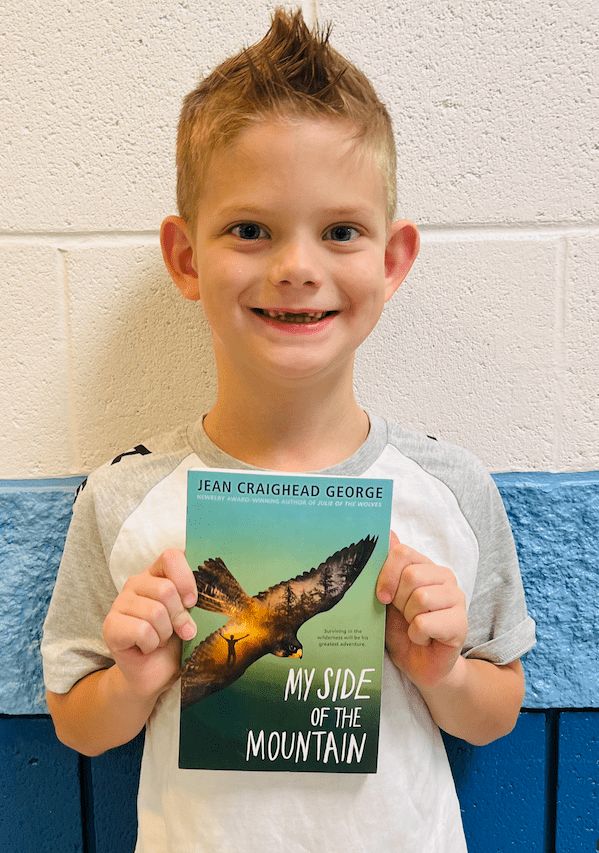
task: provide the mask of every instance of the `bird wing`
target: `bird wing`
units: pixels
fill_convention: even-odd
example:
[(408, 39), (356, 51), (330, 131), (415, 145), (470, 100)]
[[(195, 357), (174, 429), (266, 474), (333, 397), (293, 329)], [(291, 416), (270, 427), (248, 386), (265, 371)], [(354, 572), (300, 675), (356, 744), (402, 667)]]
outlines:
[(241, 616), (250, 605), (251, 600), (228, 569), (221, 558), (207, 560), (193, 573), (195, 578), (198, 591), (198, 598), (196, 606), (211, 612), (222, 613), (233, 618)]
[[(214, 693), (227, 687), (243, 675), (247, 668), (268, 652), (268, 637), (259, 618), (255, 620), (248, 617), (242, 627), (236, 620), (229, 620), (222, 629), (215, 631), (194, 648), (192, 653), (185, 663), (182, 673), (181, 700), (182, 710)], [(235, 644), (234, 662), (230, 658), (227, 637), (235, 633), (240, 637)]]
[[(318, 613), (329, 610), (341, 600), (366, 565), (377, 543), (377, 538), (368, 537), (335, 553), (323, 563), (298, 577), (278, 584), (252, 598), (248, 597), (226, 567), (222, 559), (208, 560), (194, 572), (198, 589), (198, 606), (213, 612), (228, 614), (231, 618), (221, 629), (214, 632), (197, 645), (183, 667), (181, 708), (184, 709), (233, 683), (257, 660), (268, 653), (273, 653), (274, 642), (286, 636), (296, 640), (294, 634), (303, 623)], [(235, 654), (231, 655), (227, 638), (232, 634), (240, 639), (234, 644)]]
[(278, 584), (254, 597), (273, 614), (278, 614), (279, 618), (285, 621), (290, 629), (296, 630), (305, 622), (317, 614), (331, 609), (340, 601), (358, 577), (367, 563), (379, 538), (368, 536), (358, 542), (342, 549), (331, 556), (317, 567), (293, 579)]

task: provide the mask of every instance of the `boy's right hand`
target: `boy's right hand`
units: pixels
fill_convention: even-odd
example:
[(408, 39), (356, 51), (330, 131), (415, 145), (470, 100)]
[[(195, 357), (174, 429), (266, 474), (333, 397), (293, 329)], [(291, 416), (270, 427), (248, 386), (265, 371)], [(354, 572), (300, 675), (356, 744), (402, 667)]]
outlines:
[(141, 574), (130, 577), (115, 600), (104, 622), (103, 635), (112, 656), (132, 690), (141, 697), (157, 697), (176, 680), (180, 673), (181, 640), (190, 640), (195, 636), (197, 628), (188, 611), (197, 601), (197, 589), (194, 577), (182, 551), (170, 548)]

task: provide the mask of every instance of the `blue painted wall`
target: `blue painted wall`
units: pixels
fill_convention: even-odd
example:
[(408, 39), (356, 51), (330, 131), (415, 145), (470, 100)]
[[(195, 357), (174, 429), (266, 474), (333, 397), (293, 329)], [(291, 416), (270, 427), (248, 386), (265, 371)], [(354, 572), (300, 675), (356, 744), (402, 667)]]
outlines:
[(529, 608), (537, 623), (537, 645), (524, 659), (527, 681), (526, 707), (535, 708), (599, 708), (599, 472), (575, 474), (502, 474), (495, 477), (507, 509), (518, 551)]
[[(599, 661), (597, 635), (599, 624), (599, 473), (558, 475), (540, 474), (506, 474), (496, 476), (514, 530), (530, 612), (537, 621), (538, 644), (524, 659), (528, 686), (524, 711), (512, 735), (486, 747), (476, 749), (453, 738), (446, 738), (472, 853), (513, 853), (574, 853), (599, 850), (599, 709)], [(67, 528), (74, 491), (79, 480), (0, 482), (0, 632), (4, 640), (0, 653), (0, 853), (67, 853), (132, 853), (135, 834), (135, 795), (142, 739), (94, 760), (79, 756), (56, 741), (45, 707), (38, 647), (42, 625)]]

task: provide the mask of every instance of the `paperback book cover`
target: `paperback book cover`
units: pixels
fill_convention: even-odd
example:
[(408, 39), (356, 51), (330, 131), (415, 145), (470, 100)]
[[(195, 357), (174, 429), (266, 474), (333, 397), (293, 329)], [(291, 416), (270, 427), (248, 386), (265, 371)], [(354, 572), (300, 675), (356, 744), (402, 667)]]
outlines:
[(190, 611), (198, 627), (196, 638), (183, 644), (182, 668), (179, 767), (222, 770), (375, 773), (377, 765), (384, 636), (385, 609), (375, 597), (375, 583), (388, 552), (393, 481), (198, 469), (189, 471), (186, 556), (197, 580), (198, 604)]

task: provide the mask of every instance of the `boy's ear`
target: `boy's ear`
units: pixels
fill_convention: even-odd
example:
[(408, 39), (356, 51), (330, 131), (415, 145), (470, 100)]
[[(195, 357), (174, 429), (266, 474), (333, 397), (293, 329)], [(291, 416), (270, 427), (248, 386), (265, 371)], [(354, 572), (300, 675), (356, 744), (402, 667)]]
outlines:
[(417, 227), (410, 220), (401, 220), (395, 222), (391, 225), (385, 255), (385, 302), (392, 297), (407, 275), (418, 254), (420, 243), (420, 237)]
[(184, 297), (195, 302), (200, 299), (198, 275), (194, 263), (194, 252), (188, 227), (184, 220), (176, 216), (169, 216), (162, 223), (160, 234), (161, 248), (164, 262), (172, 279)]

